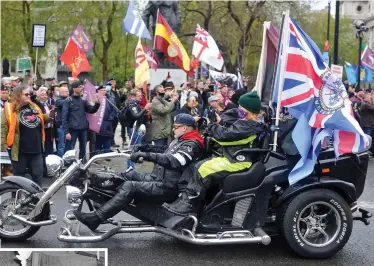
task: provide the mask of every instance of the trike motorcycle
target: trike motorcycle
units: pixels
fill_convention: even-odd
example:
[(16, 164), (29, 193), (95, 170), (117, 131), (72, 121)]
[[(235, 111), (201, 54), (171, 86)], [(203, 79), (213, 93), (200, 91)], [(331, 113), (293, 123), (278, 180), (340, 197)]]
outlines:
[[(116, 186), (126, 180), (122, 180), (109, 169), (105, 169), (107, 180), (97, 180), (99, 175), (90, 174), (89, 167), (98, 160), (118, 158), (129, 158), (131, 150), (112, 152), (93, 156), (87, 163), (74, 158), (71, 164), (46, 191), (27, 178), (17, 176), (5, 177), (0, 184), (0, 239), (7, 241), (23, 241), (33, 236), (41, 227), (56, 223), (57, 219), (51, 212), (50, 200), (56, 192), (65, 187), (67, 199), (71, 207), (63, 217), (64, 226), (57, 235), (60, 241), (74, 243), (99, 242), (121, 233), (155, 232), (167, 235), (192, 244), (201, 245), (218, 245), (260, 243), (268, 246), (273, 235), (283, 235), (286, 241), (293, 250), (302, 257), (315, 258), (323, 258), (330, 257), (343, 248), (349, 239), (353, 226), (353, 220), (359, 220), (368, 225), (371, 213), (358, 207), (357, 201), (364, 189), (369, 158), (367, 152), (345, 155), (335, 161), (333, 148), (321, 151), (313, 174), (293, 185), (289, 185), (288, 175), (298, 158), (273, 151), (269, 148), (269, 134), (265, 134), (261, 141), (259, 148), (242, 150), (238, 153), (255, 153), (260, 155), (249, 170), (229, 175), (221, 184), (209, 188), (204, 205), (196, 216), (181, 216), (170, 212), (160, 204), (155, 204), (151, 202), (135, 201), (123, 207), (123, 211), (138, 219), (122, 221), (109, 219), (104, 223), (114, 225), (110, 230), (98, 230), (85, 235), (80, 233), (80, 224), (73, 215), (73, 210), (80, 209), (85, 202), (92, 212), (97, 205), (108, 201), (116, 192)], [(63, 162), (56, 163), (51, 171), (60, 172)], [(10, 198), (3, 198), (6, 193), (10, 194)], [(353, 218), (355, 212), (361, 214)], [(209, 145), (209, 137), (205, 141)]]

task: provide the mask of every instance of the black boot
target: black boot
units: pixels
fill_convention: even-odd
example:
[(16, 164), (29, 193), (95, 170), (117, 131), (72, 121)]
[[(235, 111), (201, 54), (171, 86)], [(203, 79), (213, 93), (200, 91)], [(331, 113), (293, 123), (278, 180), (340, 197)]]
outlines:
[(203, 202), (200, 198), (200, 196), (189, 196), (186, 192), (182, 192), (180, 196), (179, 196), (177, 200), (171, 203), (163, 203), (165, 204), (161, 205), (169, 211), (175, 214), (185, 216), (190, 215), (194, 215), (196, 216), (203, 204)]
[(74, 211), (74, 214), (78, 220), (89, 228), (93, 231), (104, 221), (114, 216), (122, 210), (123, 206), (131, 202), (134, 193), (132, 185), (130, 182), (125, 182), (124, 186), (119, 189), (116, 195), (104, 204), (93, 213), (83, 213), (78, 211)]
[(98, 216), (96, 213), (97, 212), (85, 213), (76, 210), (75, 212), (74, 210), (74, 214), (78, 221), (79, 221), (88, 227), (91, 231), (95, 231), (98, 226), (103, 222)]

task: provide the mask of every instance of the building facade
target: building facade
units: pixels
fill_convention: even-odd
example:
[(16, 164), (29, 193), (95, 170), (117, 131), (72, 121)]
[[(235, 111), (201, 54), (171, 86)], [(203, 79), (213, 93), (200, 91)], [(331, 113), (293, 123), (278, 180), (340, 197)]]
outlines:
[(373, 48), (374, 46), (374, 1), (364, 1), (346, 0), (342, 0), (340, 4), (340, 12), (341, 16), (346, 16), (352, 19), (352, 21), (357, 20), (355, 19), (363, 20), (369, 29), (365, 34), (365, 39), (370, 47)]

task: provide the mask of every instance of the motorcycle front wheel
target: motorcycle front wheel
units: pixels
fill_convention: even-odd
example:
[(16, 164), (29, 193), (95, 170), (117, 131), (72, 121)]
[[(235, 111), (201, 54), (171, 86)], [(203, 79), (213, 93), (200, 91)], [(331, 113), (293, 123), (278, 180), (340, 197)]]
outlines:
[[(5, 182), (0, 185), (0, 239), (4, 241), (18, 242), (26, 240), (34, 235), (41, 228), (26, 225), (13, 218), (9, 218), (8, 214), (13, 211), (15, 206), (19, 203), (19, 199), (21, 199), (25, 194), (20, 187), (15, 184), (9, 182)], [(17, 211), (16, 214), (22, 216), (26, 217), (31, 212), (33, 208), (31, 204), (37, 204), (37, 198), (33, 202)], [(38, 215), (34, 221), (38, 221), (42, 220), (43, 215)], [(18, 200), (15, 202), (17, 192), (24, 194), (17, 196)]]

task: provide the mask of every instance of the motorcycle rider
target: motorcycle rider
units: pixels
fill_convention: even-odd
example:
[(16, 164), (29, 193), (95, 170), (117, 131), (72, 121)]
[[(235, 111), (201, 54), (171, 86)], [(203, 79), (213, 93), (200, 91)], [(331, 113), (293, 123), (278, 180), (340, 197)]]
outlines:
[(112, 217), (121, 211), (124, 205), (128, 204), (134, 199), (152, 199), (152, 202), (163, 202), (173, 200), (176, 198), (179, 192), (178, 187), (178, 181), (184, 169), (201, 157), (203, 151), (204, 141), (196, 129), (196, 123), (193, 117), (187, 114), (180, 114), (175, 117), (173, 126), (175, 139), (169, 146), (140, 145), (135, 148), (139, 151), (132, 154), (130, 158), (133, 161), (138, 161), (140, 157), (155, 164), (151, 174), (138, 172), (132, 169), (122, 174), (127, 180), (119, 186), (117, 194), (94, 212), (90, 213), (83, 213), (79, 211), (74, 211), (75, 217), (93, 231), (104, 221)]
[(170, 211), (179, 215), (196, 214), (203, 202), (207, 190), (211, 183), (218, 183), (224, 179), (230, 174), (246, 170), (251, 167), (253, 159), (252, 155), (243, 153), (235, 157), (232, 155), (237, 151), (255, 146), (257, 137), (265, 130), (265, 126), (259, 121), (259, 115), (261, 107), (261, 103), (259, 97), (256, 92), (250, 92), (241, 96), (239, 100), (239, 108), (237, 111), (240, 118), (228, 127), (220, 125), (221, 119), (217, 114), (217, 123), (209, 125), (210, 136), (223, 148), (223, 157), (214, 157), (198, 162), (187, 169), (182, 178), (186, 175), (193, 176), (188, 178), (188, 183), (184, 188), (180, 188), (182, 192), (177, 200), (169, 204), (164, 202), (163, 206)]

